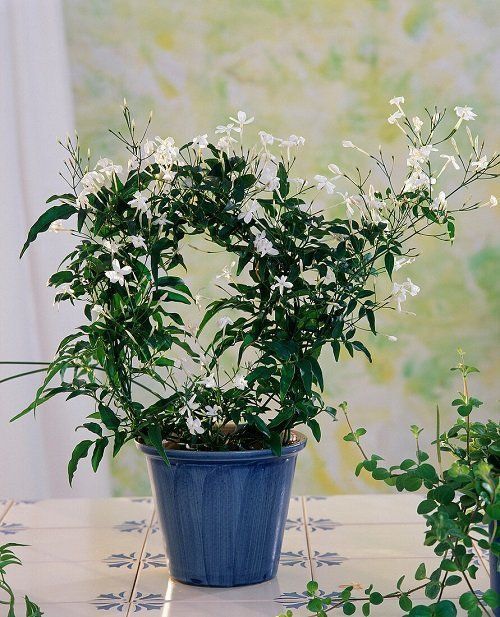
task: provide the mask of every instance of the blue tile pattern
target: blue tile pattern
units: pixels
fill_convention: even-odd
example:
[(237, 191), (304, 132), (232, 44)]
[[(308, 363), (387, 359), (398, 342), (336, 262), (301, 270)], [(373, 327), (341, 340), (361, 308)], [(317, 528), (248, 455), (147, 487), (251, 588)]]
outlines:
[[(329, 531), (335, 529), (339, 524), (330, 519), (326, 518), (321, 518), (315, 519), (311, 517), (308, 517), (307, 521), (308, 531), (314, 532), (319, 530), (324, 531)], [(285, 525), (285, 530), (289, 530), (304, 531), (304, 521), (302, 517), (299, 517), (294, 519), (288, 518)]]

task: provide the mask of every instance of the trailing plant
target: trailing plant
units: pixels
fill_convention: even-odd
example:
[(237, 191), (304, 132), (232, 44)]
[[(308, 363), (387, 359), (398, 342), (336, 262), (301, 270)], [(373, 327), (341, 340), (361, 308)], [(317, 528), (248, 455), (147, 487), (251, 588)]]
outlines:
[[(13, 591), (6, 579), (6, 570), (8, 566), (15, 565), (22, 565), (21, 560), (17, 557), (13, 551), (13, 547), (20, 547), (25, 545), (14, 543), (8, 543), (0, 546), (0, 589), (3, 593), (0, 597), (0, 606), (5, 606), (9, 609), (5, 617), (16, 617), (14, 612), (15, 606), (15, 596)], [(26, 596), (24, 597), (25, 609), (25, 613), (26, 617), (41, 617), (43, 614), (38, 606)], [(2, 615), (5, 614), (2, 610)]]
[[(395, 591), (383, 595), (371, 585), (366, 587), (364, 595), (356, 594), (352, 586), (345, 588), (337, 597), (327, 596), (320, 592), (315, 581), (309, 583), (307, 589), (311, 598), (307, 607), (315, 617), (325, 617), (333, 608), (341, 607), (345, 615), (352, 615), (360, 608), (363, 615), (377, 614), (376, 607), (388, 599), (398, 599), (402, 614), (411, 617), (453, 617), (457, 615), (457, 602), (442, 598), (454, 585), (465, 585), (468, 589), (460, 594), (458, 604), (470, 617), (493, 616), (496, 609), (500, 608), (500, 595), (492, 589), (481, 592), (476, 589), (475, 582), (478, 567), (474, 562), (474, 543), (481, 549), (500, 556), (498, 523), (500, 519), (500, 424), (492, 420), (484, 422), (470, 420), (472, 413), (483, 404), (469, 393), (468, 376), (478, 370), (474, 367), (466, 365), (461, 351), (460, 363), (452, 369), (461, 373), (463, 389), (451, 404), (457, 412), (457, 421), (446, 431), (441, 433), (439, 408), (437, 408), (436, 463), (432, 464), (428, 453), (422, 450), (419, 440), (422, 429), (412, 425), (411, 431), (415, 438), (416, 446), (415, 456), (404, 460), (398, 465), (385, 468), (379, 455), (367, 456), (359, 440), (367, 432), (362, 428), (352, 430), (345, 403), (341, 405), (351, 430), (343, 439), (355, 444), (363, 455), (355, 473), (368, 472), (373, 479), (394, 487), (400, 492), (415, 492), (424, 487), (427, 493), (416, 509), (426, 522), (424, 545), (433, 547), (434, 553), (441, 560), (437, 568), (429, 572), (422, 562), (414, 574), (415, 581), (408, 586), (403, 575), (397, 582)], [(424, 593), (428, 600), (425, 604), (412, 598), (416, 592)]]
[[(401, 280), (399, 270), (417, 259), (416, 236), (432, 236), (450, 243), (455, 238), (455, 214), (496, 205), (496, 198), (450, 203), (475, 181), (498, 177), (499, 154), (488, 158), (478, 137), (458, 130), (476, 117), (471, 107), (456, 107), (451, 125), (444, 110), (426, 111), (425, 119), (405, 117), (403, 96), (390, 100), (396, 111), (387, 119), (408, 141), (406, 172), (398, 179), (394, 158), (387, 160), (381, 151), (372, 155), (347, 140), (342, 143), (372, 164), (373, 172), (340, 170), (336, 164), (328, 164), (328, 176), (317, 174), (312, 182), (291, 175), (297, 152), (305, 143), (297, 134), (282, 140), (260, 130), (258, 145), (248, 148), (242, 140), (253, 120), (241, 111), (226, 126), (217, 126), (215, 145), (203, 133), (178, 149), (172, 137), (148, 139), (147, 129), (139, 132), (126, 103), (123, 107), (126, 131), (113, 132), (129, 154), (125, 168), (104, 157), (93, 164), (83, 153), (77, 137), (63, 144), (69, 156), (64, 176), (71, 190), (48, 199), (49, 208), (30, 229), (22, 254), (42, 232), (71, 233), (77, 244), (47, 283), (56, 289), (55, 301), (80, 302), (86, 322), (61, 341), (53, 361), (39, 370), (46, 375), (32, 403), (15, 417), (21, 417), (58, 395), (88, 398), (92, 410), (83, 427), (91, 434), (77, 445), (68, 467), (71, 480), (79, 460), (90, 454), (94, 471), (110, 443), (115, 456), (128, 440), (138, 439), (163, 451), (163, 439), (180, 448), (215, 450), (271, 447), (277, 455), (290, 440), (292, 429), (303, 424), (320, 440), (319, 413), (336, 416), (337, 411), (323, 400), (322, 351), (330, 347), (337, 362), (342, 350), (372, 357), (357, 332), (377, 333), (376, 312), (382, 308), (402, 313), (405, 300), (420, 291), (410, 278)], [(208, 299), (190, 289), (182, 278), (184, 242), (196, 235), (235, 257), (216, 280), (221, 296)], [(198, 327), (190, 329), (179, 307), (195, 303), (202, 313)], [(146, 405), (138, 394), (145, 389), (154, 400)]]

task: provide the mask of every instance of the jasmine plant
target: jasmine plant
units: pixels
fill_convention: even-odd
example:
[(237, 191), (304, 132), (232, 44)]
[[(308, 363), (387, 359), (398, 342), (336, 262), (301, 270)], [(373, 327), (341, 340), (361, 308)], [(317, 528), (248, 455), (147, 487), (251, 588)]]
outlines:
[[(33, 411), (56, 395), (88, 398), (90, 406), (85, 438), (76, 446), (68, 468), (71, 481), (79, 460), (89, 455), (95, 471), (108, 445), (115, 456), (127, 441), (138, 439), (163, 451), (164, 439), (173, 447), (206, 450), (270, 448), (279, 456), (282, 445), (294, 440), (292, 429), (304, 424), (318, 441), (322, 437), (318, 417), (322, 412), (335, 419), (337, 411), (323, 400), (323, 364), (332, 361), (323, 351), (328, 347), (339, 362), (341, 350), (372, 357), (357, 332), (377, 333), (376, 312), (383, 309), (406, 314), (406, 301), (419, 293), (419, 286), (399, 272), (418, 258), (416, 236), (432, 236), (442, 241), (453, 242), (456, 214), (496, 205), (496, 198), (459, 201), (458, 193), (477, 181), (498, 177), (499, 154), (488, 155), (468, 125), (476, 116), (470, 107), (456, 107), (451, 124), (445, 110), (426, 110), (424, 119), (407, 117), (402, 96), (389, 101), (396, 110), (387, 120), (407, 141), (406, 172), (397, 177), (394, 159), (367, 152), (346, 139), (342, 144), (371, 165), (373, 171), (345, 170), (330, 162), (327, 175), (318, 174), (310, 181), (292, 175), (296, 158), (305, 141), (300, 135), (279, 138), (260, 130), (257, 145), (246, 147), (243, 139), (254, 120), (241, 111), (227, 124), (216, 127), (214, 141), (203, 133), (179, 148), (173, 138), (148, 137), (149, 122), (140, 132), (125, 101), (123, 109), (126, 130), (113, 133), (128, 154), (124, 166), (102, 157), (93, 164), (89, 153), (84, 155), (77, 136), (63, 143), (68, 155), (64, 175), (70, 191), (50, 197), (49, 206), (30, 230), (21, 255), (42, 232), (70, 233), (77, 243), (47, 283), (56, 290), (55, 301), (82, 305), (83, 325), (62, 340), (52, 361), (39, 370), (46, 373), (33, 401), (15, 418)], [(203, 237), (233, 257), (216, 280), (221, 297), (206, 298), (188, 286), (181, 276), (184, 270), (183, 245), (194, 236)], [(189, 327), (181, 307), (195, 304), (201, 312), (197, 328)], [(147, 391), (151, 403), (143, 403), (138, 391)]]

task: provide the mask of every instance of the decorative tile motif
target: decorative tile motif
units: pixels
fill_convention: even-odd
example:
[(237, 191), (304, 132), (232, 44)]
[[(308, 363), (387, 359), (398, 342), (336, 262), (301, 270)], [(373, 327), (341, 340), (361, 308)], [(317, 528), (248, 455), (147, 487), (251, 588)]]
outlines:
[[(305, 550), (300, 550), (296, 552), (292, 551), (282, 552), (280, 559), (280, 565), (285, 566), (299, 566), (305, 568), (309, 566), (310, 557)], [(323, 553), (315, 550), (311, 556), (311, 559), (317, 567), (326, 566), (338, 565), (347, 559), (340, 556), (336, 553), (331, 552)]]
[(129, 606), (129, 592), (123, 591), (116, 594), (115, 593), (101, 594), (89, 604), (95, 606), (99, 610), (106, 611), (113, 610), (117, 610), (118, 612), (127, 613)]
[(142, 533), (149, 528), (149, 523), (144, 519), (137, 521), (125, 521), (122, 523), (114, 526), (114, 528), (121, 532), (128, 533)]
[(146, 594), (142, 594), (141, 592), (137, 592), (134, 601), (131, 605), (131, 612), (149, 611), (152, 610), (161, 609), (165, 602), (165, 597), (161, 594), (156, 594), (152, 593)]
[[(318, 518), (308, 517), (307, 522), (308, 529), (312, 532), (320, 530), (327, 531), (335, 529), (339, 524), (328, 518)], [(288, 518), (285, 525), (286, 530), (304, 531), (304, 522), (302, 517), (298, 517), (296, 518)]]
[(14, 535), (27, 529), (24, 525), (17, 523), (0, 523), (0, 534), (7, 535)]
[[(137, 564), (138, 558), (136, 551), (129, 554), (113, 554), (102, 561), (112, 568), (125, 568), (132, 569)], [(144, 570), (149, 567), (166, 567), (166, 562), (165, 555), (160, 553), (155, 555), (148, 552), (141, 557), (141, 566)]]
[[(306, 590), (301, 593), (293, 592), (286, 592), (282, 593), (279, 597), (275, 598), (275, 601), (281, 604), (284, 608), (289, 609), (299, 609), (307, 605), (310, 599), (311, 599)], [(340, 592), (332, 592), (328, 594), (321, 590), (319, 590), (319, 594), (324, 597), (336, 598), (340, 596)]]

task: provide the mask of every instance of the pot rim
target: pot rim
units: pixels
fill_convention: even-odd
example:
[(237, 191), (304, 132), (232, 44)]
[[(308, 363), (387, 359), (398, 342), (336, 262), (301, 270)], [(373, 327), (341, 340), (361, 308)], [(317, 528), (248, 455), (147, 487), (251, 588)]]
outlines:
[[(272, 458), (280, 459), (292, 456), (296, 456), (305, 446), (307, 442), (307, 437), (299, 431), (292, 431), (299, 439), (299, 441), (283, 447), (281, 456), (276, 456), (271, 449), (250, 450), (214, 451), (203, 451), (191, 450), (169, 449), (163, 448), (168, 459), (174, 461), (187, 461), (195, 463), (232, 462), (238, 462), (267, 459)], [(163, 460), (159, 453), (154, 447), (145, 445), (136, 439), (135, 441), (136, 447), (148, 457), (155, 458)]]

